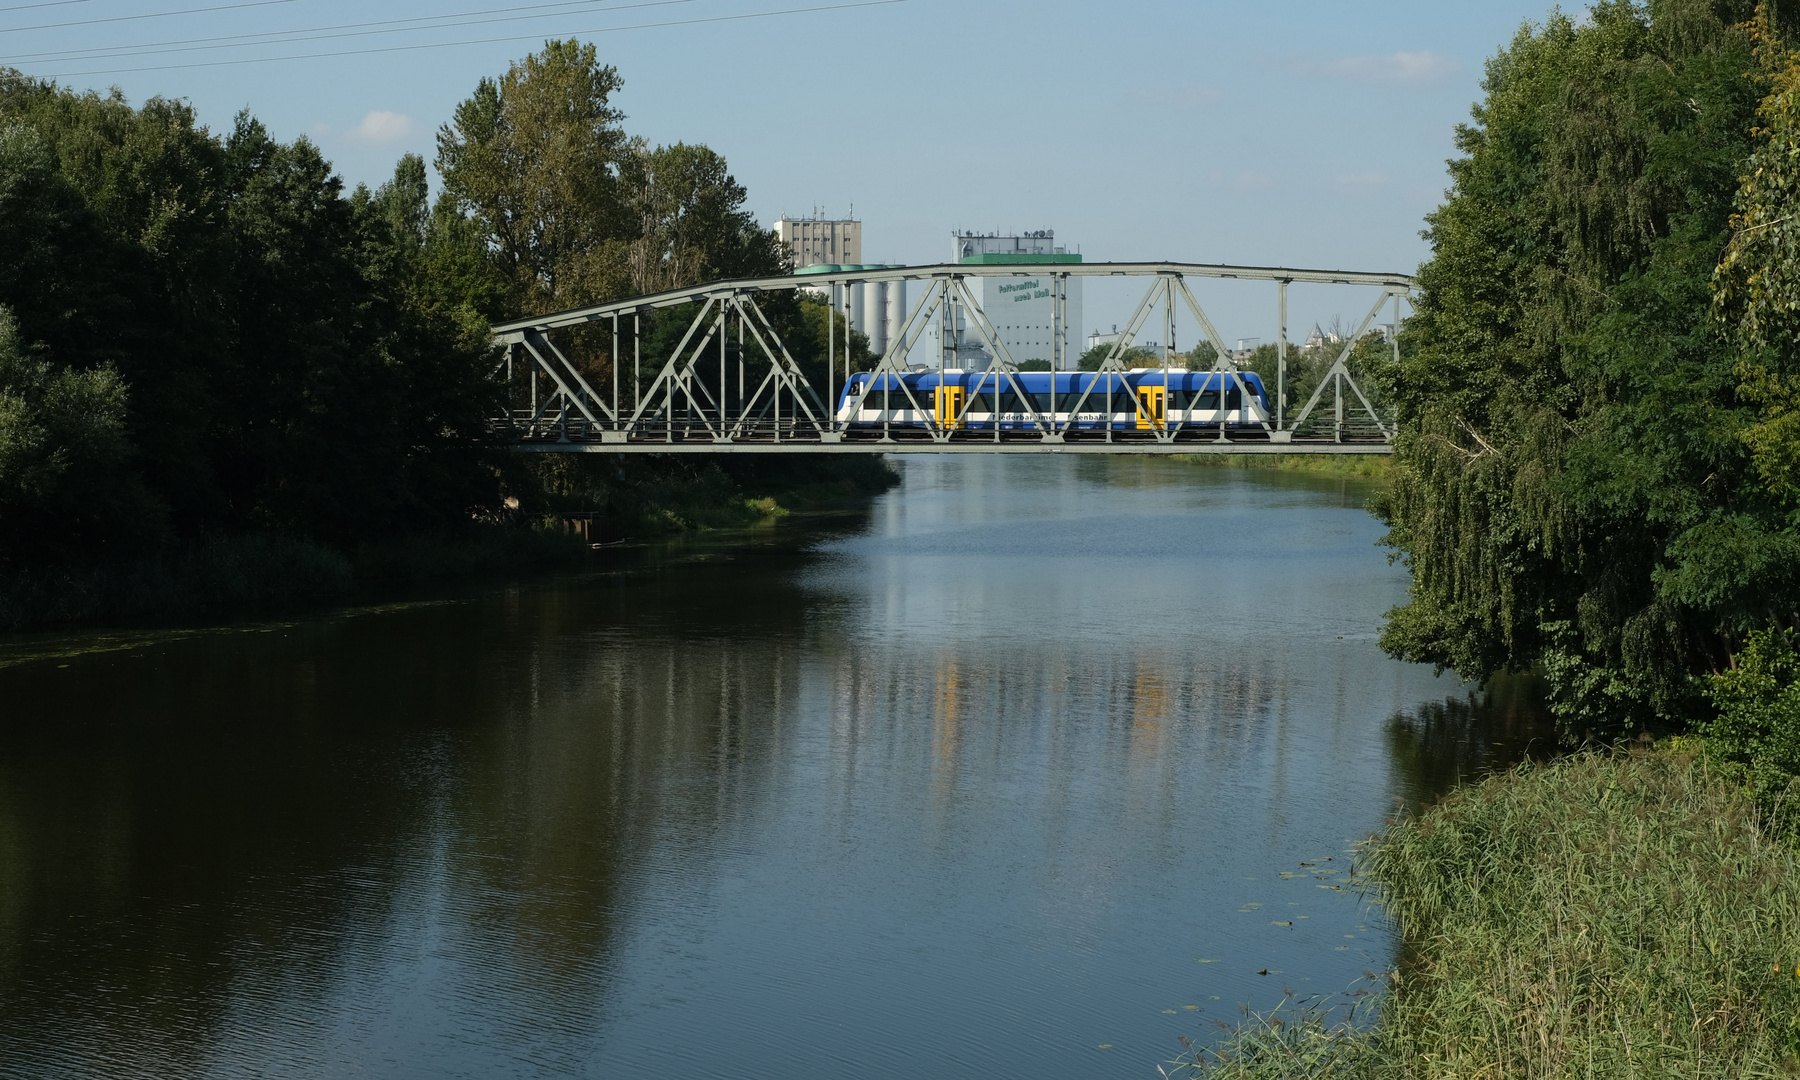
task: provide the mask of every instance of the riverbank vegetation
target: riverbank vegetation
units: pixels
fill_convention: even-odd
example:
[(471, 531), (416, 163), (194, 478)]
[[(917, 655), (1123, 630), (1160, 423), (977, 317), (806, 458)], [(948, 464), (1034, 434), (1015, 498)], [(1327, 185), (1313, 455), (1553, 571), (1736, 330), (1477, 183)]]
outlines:
[(1385, 455), (1355, 454), (1176, 454), (1173, 459), (1189, 465), (1222, 468), (1285, 471), (1334, 478), (1361, 479), (1384, 483), (1391, 471), (1391, 458)]
[(1528, 765), (1455, 792), (1433, 807), (1397, 820), (1369, 846), (1360, 864), (1371, 891), (1403, 929), (1402, 957), (1370, 1026), (1347, 1023), (1345, 1013), (1320, 1004), (1256, 1019), (1235, 1037), (1187, 1062), (1199, 1074), (1225, 1078), (1353, 1077), (1375, 1080), (1462, 1076), (1551, 1077), (1775, 1077), (1792, 1075), (1800, 1057), (1800, 861), (1738, 778), (1693, 748), (1583, 753), (1548, 765)]
[[(439, 135), (436, 163), (443, 190), (432, 199), (424, 159), (405, 156), (388, 183), (348, 191), (311, 141), (280, 142), (246, 111), (222, 134), (202, 126), (187, 103), (155, 97), (134, 108), (117, 94), (84, 93), (0, 70), (0, 351), (0, 628), (231, 608), (234, 597), (304, 597), (407, 572), (397, 552), (413, 552), (417, 574), (542, 556), (565, 547), (550, 537), (521, 536), (566, 513), (605, 514), (633, 533), (737, 523), (771, 498), (880, 490), (893, 474), (843, 458), (797, 466), (700, 465), (659, 457), (620, 463), (516, 456), (485, 422), (499, 411), (489, 327), (498, 321), (726, 276), (784, 272), (784, 249), (745, 209), (747, 194), (714, 150), (681, 142), (657, 146), (624, 130), (619, 74), (578, 42), (552, 42), (496, 79), (483, 79)], [(822, 384), (827, 314), (789, 296), (764, 305), (790, 351)], [(655, 371), (692, 312), (646, 318), (646, 368)], [(610, 341), (574, 340), (570, 352), (595, 381), (611, 381)]]
[(1401, 420), (1394, 479), (1378, 509), (1391, 527), (1387, 541), (1412, 570), (1410, 602), (1390, 615), (1382, 643), (1394, 656), (1446, 666), (1476, 680), (1498, 670), (1541, 670), (1562, 730), (1572, 739), (1682, 730), (1709, 714), (1704, 676), (1731, 668), (1751, 631), (1793, 624), (1800, 607), (1800, 502), (1784, 471), (1793, 441), (1790, 386), (1800, 347), (1785, 320), (1796, 297), (1787, 238), (1800, 203), (1791, 155), (1798, 11), (1722, 0), (1598, 3), (1582, 23), (1559, 13), (1523, 32), (1491, 62), (1473, 124), (1460, 128), (1449, 199), (1428, 219), (1432, 256), (1421, 268), (1418, 310), (1402, 335), (1402, 363), (1392, 386)]
[(1520, 32), (1489, 64), (1472, 123), (1459, 129), (1449, 197), (1430, 217), (1416, 313), (1401, 333), (1399, 367), (1380, 378), (1400, 417), (1390, 482), (1374, 501), (1391, 547), (1412, 573), (1408, 603), (1390, 613), (1381, 643), (1390, 654), (1478, 679), (1526, 671), (1542, 677), (1565, 745), (1612, 744), (1489, 778), (1390, 824), (1363, 855), (1368, 890), (1400, 928), (1403, 952), (1372, 1007), (1353, 1023), (1328, 1001), (1258, 1019), (1186, 1064), (1198, 1072), (1231, 1077), (1790, 1076), (1800, 1070), (1800, 890), (1794, 811), (1800, 800), (1800, 350), (1800, 156), (1800, 7), (1747, 0), (1603, 0), (1578, 19), (1558, 12)]

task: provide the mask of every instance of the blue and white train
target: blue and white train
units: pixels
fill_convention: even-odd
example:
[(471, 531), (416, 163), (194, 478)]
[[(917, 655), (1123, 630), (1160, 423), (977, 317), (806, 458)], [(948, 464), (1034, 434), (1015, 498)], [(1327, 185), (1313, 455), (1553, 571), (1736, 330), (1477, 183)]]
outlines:
[(877, 426), (972, 430), (1036, 430), (1045, 422), (1060, 430), (1153, 430), (1187, 426), (1240, 428), (1267, 422), (1270, 413), (1264, 386), (1257, 374), (1138, 369), (1127, 372), (1015, 372), (1011, 374), (954, 370), (875, 375), (860, 372), (848, 380), (838, 401), (837, 420), (851, 428)]

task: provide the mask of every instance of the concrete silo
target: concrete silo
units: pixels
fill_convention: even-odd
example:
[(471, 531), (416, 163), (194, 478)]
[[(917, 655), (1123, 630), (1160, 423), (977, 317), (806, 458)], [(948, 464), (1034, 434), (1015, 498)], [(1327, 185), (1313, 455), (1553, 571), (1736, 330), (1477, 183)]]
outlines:
[[(846, 283), (844, 287), (846, 295), (842, 298), (848, 309), (847, 317), (849, 326), (852, 330), (865, 333), (864, 285), (860, 283)], [(860, 266), (846, 266), (845, 269), (864, 269)]]
[(887, 348), (888, 332), (887, 300), (888, 282), (865, 282), (861, 287), (860, 310), (862, 321), (858, 328), (868, 337), (870, 350), (873, 355), (879, 356), (884, 354)]
[(900, 339), (908, 312), (906, 295), (907, 291), (907, 284), (905, 280), (895, 280), (887, 284), (885, 300), (885, 336), (890, 348), (897, 347), (902, 343)]

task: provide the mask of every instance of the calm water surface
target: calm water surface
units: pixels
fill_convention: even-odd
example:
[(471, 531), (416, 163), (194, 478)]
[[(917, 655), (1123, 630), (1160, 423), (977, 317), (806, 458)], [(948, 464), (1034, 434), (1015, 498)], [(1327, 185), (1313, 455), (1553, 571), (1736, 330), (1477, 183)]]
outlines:
[(1357, 486), (1155, 461), (962, 457), (906, 459), (904, 485), (852, 520), (780, 526), (749, 544), (692, 544), (610, 558), (616, 570), (291, 622), (204, 632), (0, 642), (0, 1076), (751, 1077), (1145, 1077), (1242, 1005), (1345, 990), (1392, 958), (1382, 921), (1332, 873), (1393, 808), (1518, 754), (1543, 731), (1531, 707), (1475, 704), (1456, 678), (1384, 659), (1374, 641), (1381, 614), (1405, 594)]

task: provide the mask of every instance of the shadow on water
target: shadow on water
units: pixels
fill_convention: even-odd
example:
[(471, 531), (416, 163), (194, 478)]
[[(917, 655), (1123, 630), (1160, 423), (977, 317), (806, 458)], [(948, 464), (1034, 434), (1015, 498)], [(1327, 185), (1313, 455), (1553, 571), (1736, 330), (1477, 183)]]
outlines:
[[(384, 1075), (455, 1074), (457, 1041), (475, 1039), (487, 1064), (514, 1059), (506, 1074), (567, 1074), (594, 1057), (592, 1030), (609, 1003), (606, 973), (628, 924), (630, 867), (656, 844), (694, 844), (783, 786), (770, 773), (780, 741), (746, 736), (746, 723), (789, 715), (807, 621), (788, 581), (810, 558), (790, 544), (741, 537), (661, 546), (605, 580), (589, 575), (277, 624), (166, 636), (123, 648), (66, 648), (7, 669), (0, 759), (0, 1059), (68, 1075), (192, 1075), (353, 1070), (397, 1058), (413, 1065), (376, 1067)], [(474, 1019), (466, 1001), (436, 1000), (407, 975), (419, 966), (509, 1006)], [(344, 1022), (377, 1009), (408, 1018), (396, 1031)]]
[(1430, 804), (1457, 787), (1528, 761), (1545, 762), (1560, 754), (1556, 727), (1546, 705), (1546, 689), (1542, 678), (1528, 674), (1500, 674), (1480, 688), (1438, 701), (1428, 701), (1391, 717), (1385, 731), (1387, 746), (1404, 801), (1414, 810)]

